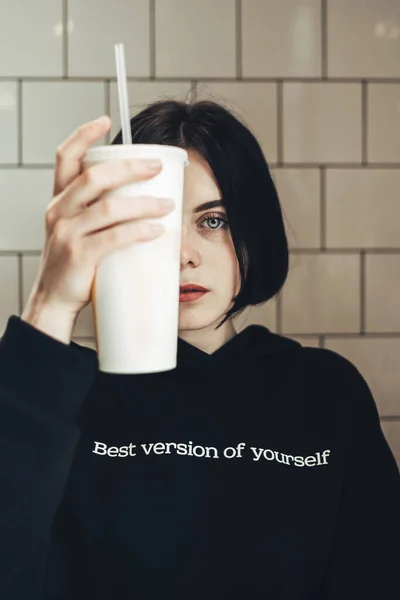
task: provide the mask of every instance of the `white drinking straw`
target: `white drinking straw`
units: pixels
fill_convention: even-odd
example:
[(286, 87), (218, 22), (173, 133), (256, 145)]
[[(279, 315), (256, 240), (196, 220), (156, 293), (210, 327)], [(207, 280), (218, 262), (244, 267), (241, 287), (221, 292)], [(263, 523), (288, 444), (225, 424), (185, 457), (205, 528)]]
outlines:
[(117, 75), (118, 91), (119, 104), (123, 139), (123, 144), (132, 144), (132, 135), (130, 125), (129, 109), (127, 85), (127, 81), (124, 48), (124, 43), (115, 44), (115, 54)]

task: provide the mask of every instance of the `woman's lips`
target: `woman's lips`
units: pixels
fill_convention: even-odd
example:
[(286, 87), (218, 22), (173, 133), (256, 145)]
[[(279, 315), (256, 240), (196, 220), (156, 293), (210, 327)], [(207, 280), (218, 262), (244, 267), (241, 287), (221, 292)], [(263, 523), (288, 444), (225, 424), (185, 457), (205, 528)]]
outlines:
[(189, 302), (194, 301), (200, 298), (205, 295), (209, 291), (194, 291), (192, 292), (180, 292), (179, 297), (179, 302)]

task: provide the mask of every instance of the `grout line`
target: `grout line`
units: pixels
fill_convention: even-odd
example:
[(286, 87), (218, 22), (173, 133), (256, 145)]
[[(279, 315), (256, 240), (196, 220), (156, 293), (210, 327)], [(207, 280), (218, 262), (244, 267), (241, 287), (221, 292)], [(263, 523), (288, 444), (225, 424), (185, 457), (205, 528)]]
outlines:
[[(282, 167), (284, 163), (284, 120), (283, 115), (284, 93), (284, 86), (283, 81), (278, 81), (276, 87), (276, 95), (277, 117), (276, 124), (277, 146), (277, 160), (276, 167)], [(273, 163), (269, 163), (271, 168)]]
[(243, 62), (242, 39), (242, 0), (236, 0), (235, 5), (235, 28), (236, 50), (236, 79), (241, 80), (243, 79)]
[(68, 43), (69, 42), (68, 35), (68, 24), (69, 19), (68, 14), (68, 0), (62, 0), (62, 32), (63, 36), (62, 43), (62, 68), (63, 74), (62, 79), (68, 79), (68, 52), (69, 48)]
[(388, 415), (386, 416), (382, 416), (380, 415), (379, 417), (381, 422), (400, 422), (400, 416), (392, 416)]
[(156, 0), (150, 0), (149, 5), (149, 41), (150, 47), (149, 46), (150, 65), (150, 77), (145, 79), (155, 80), (156, 76), (156, 6), (155, 4)]
[(278, 294), (276, 298), (276, 331), (277, 333), (281, 333), (283, 329), (282, 325), (283, 313), (282, 301), (283, 299), (283, 291), (281, 290)]
[(19, 315), (22, 315), (23, 309), (24, 311), (23, 298), (23, 253), (19, 251), (17, 255), (18, 259), (18, 305)]
[(367, 144), (368, 124), (368, 86), (367, 81), (363, 81), (361, 87), (361, 131), (362, 165), (367, 167), (368, 161), (368, 148)]
[(21, 168), (23, 165), (23, 84), (22, 79), (18, 79), (17, 84), (17, 162), (17, 168)]
[(282, 335), (293, 335), (300, 339), (302, 339), (306, 341), (310, 338), (323, 338), (324, 336), (324, 334), (318, 333), (304, 333), (290, 334), (286, 332)]
[[(368, 77), (329, 77), (323, 82), (327, 84), (346, 83), (354, 83), (361, 84), (365, 82), (381, 84), (390, 83), (400, 84), (400, 77), (384, 78)], [(295, 77), (288, 76), (284, 78), (284, 82), (303, 83), (320, 83), (322, 78), (318, 76), (302, 77)], [(41, 82), (53, 82), (62, 81), (66, 77), (54, 76), (25, 76), (24, 81)], [(265, 83), (278, 83), (283, 78), (262, 76), (258, 77), (250, 77), (243, 77), (244, 82)], [(202, 81), (233, 82), (237, 81), (236, 76), (199, 76), (197, 81)], [(104, 80), (104, 76), (74, 76), (68, 77), (69, 81), (83, 82), (90, 81), (98, 82)], [(186, 82), (191, 77), (185, 76), (179, 77), (163, 76), (159, 76), (156, 81), (165, 82)], [(128, 81), (137, 82), (143, 81), (147, 82), (150, 77), (142, 76), (127, 76)], [(17, 81), (19, 76), (0, 76), (0, 82), (5, 81)], [(114, 76), (110, 79), (116, 82), (117, 78)]]
[(361, 249), (360, 254), (360, 335), (365, 336), (366, 324), (366, 251)]
[(326, 170), (324, 166), (319, 169), (320, 181), (320, 244), (322, 252), (326, 252), (327, 227), (327, 215), (326, 186)]
[(328, 78), (328, 30), (327, 25), (328, 21), (327, 17), (328, 11), (327, 0), (321, 0), (321, 64), (321, 79), (326, 82)]

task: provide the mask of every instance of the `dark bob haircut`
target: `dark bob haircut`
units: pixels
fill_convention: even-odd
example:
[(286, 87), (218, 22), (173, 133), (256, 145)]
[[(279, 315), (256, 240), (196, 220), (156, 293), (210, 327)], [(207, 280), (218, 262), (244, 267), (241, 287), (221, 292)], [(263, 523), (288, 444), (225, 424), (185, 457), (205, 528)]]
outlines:
[[(151, 103), (131, 119), (132, 141), (138, 144), (166, 144), (197, 152), (208, 164), (214, 176), (226, 209), (230, 231), (240, 269), (241, 285), (238, 295), (233, 298), (234, 303), (216, 329), (228, 320), (239, 315), (249, 306), (255, 306), (266, 302), (279, 292), (287, 278), (289, 263), (289, 251), (279, 199), (268, 165), (258, 141), (246, 125), (228, 109), (213, 100), (184, 101), (168, 99)], [(123, 144), (122, 131), (118, 132), (111, 144)]]

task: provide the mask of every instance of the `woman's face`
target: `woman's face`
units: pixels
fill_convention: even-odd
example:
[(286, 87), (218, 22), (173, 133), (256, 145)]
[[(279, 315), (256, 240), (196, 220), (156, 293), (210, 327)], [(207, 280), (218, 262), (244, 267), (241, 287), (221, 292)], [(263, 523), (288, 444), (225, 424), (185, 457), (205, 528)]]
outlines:
[(194, 283), (211, 290), (197, 300), (190, 302), (179, 302), (179, 337), (204, 349), (212, 352), (236, 333), (231, 322), (227, 321), (216, 331), (212, 330), (219, 323), (225, 313), (233, 304), (232, 298), (238, 293), (240, 286), (240, 275), (239, 266), (227, 221), (226, 211), (223, 205), (205, 209), (199, 207), (204, 203), (221, 199), (221, 194), (208, 165), (197, 152), (188, 151), (190, 165), (185, 168), (182, 230), (180, 260), (180, 285)]

